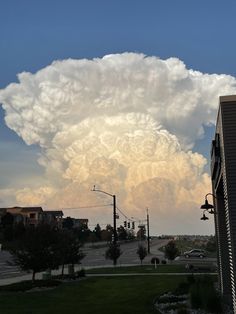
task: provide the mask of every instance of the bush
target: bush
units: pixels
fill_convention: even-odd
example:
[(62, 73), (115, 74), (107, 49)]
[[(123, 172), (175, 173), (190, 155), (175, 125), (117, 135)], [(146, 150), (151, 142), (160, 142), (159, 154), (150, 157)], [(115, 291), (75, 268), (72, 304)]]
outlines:
[(0, 291), (17, 292), (21, 291), (21, 292), (25, 291), (30, 290), (37, 287), (39, 288), (48, 287), (53, 287), (57, 286), (61, 284), (61, 282), (57, 280), (35, 280), (35, 282), (33, 284), (32, 281), (24, 281), (17, 283), (12, 284), (4, 286), (0, 286)]
[(151, 260), (151, 264), (156, 264), (154, 263), (159, 264), (160, 262), (160, 261), (158, 257), (153, 257)]
[(181, 308), (178, 310), (178, 314), (188, 314), (189, 313), (187, 309), (185, 308)]
[(206, 277), (199, 278), (194, 284), (192, 284), (190, 291), (190, 299), (192, 307), (196, 309), (200, 308), (212, 313), (222, 313), (221, 299), (214, 287), (214, 284), (212, 280), (213, 279), (208, 276), (204, 276)]
[(175, 295), (179, 295), (188, 294), (189, 292), (190, 286), (189, 282), (181, 282), (178, 286), (174, 292)]
[(193, 274), (192, 275), (188, 275), (187, 278), (188, 283), (191, 285), (195, 283), (195, 278)]
[(185, 267), (186, 269), (190, 271), (194, 271), (194, 265), (190, 264), (186, 264)]
[(86, 270), (82, 269), (81, 270), (76, 272), (76, 275), (79, 279), (81, 277), (85, 277), (86, 275), (85, 271)]
[(163, 265), (167, 264), (166, 260), (162, 260), (161, 262)]
[(198, 283), (195, 283), (195, 284), (191, 286), (190, 291), (190, 300), (192, 308), (196, 309), (201, 308), (203, 308), (202, 299), (201, 289)]
[(165, 247), (165, 258), (166, 258), (172, 261), (173, 260), (179, 255), (179, 251), (176, 245), (175, 241), (171, 240), (173, 241), (169, 241)]

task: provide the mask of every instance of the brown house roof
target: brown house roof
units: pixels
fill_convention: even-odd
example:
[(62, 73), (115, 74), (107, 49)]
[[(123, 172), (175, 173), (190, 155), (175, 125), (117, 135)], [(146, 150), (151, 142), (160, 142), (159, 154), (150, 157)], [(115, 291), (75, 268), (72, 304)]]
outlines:
[(64, 215), (63, 211), (57, 210), (56, 211), (52, 210), (47, 210), (49, 211), (43, 211), (44, 214), (49, 214), (57, 216), (63, 216)]
[(42, 207), (22, 207), (22, 212), (33, 212), (31, 211), (36, 212), (43, 212), (43, 211)]

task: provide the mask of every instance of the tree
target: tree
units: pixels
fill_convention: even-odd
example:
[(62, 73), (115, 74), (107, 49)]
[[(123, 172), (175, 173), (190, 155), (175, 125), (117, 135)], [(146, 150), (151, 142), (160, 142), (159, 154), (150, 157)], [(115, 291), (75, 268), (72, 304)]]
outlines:
[(14, 218), (12, 214), (10, 213), (6, 213), (1, 219), (1, 224), (3, 227), (4, 228), (8, 226), (12, 226), (14, 222)]
[(216, 252), (217, 248), (216, 241), (216, 239), (213, 235), (208, 241), (206, 245), (206, 250), (210, 252)]
[(141, 266), (144, 259), (147, 255), (147, 251), (146, 247), (145, 247), (141, 245), (139, 245), (137, 251), (137, 253), (139, 257), (141, 264)]
[(94, 232), (98, 240), (101, 240), (101, 228), (99, 224), (98, 223), (94, 229)]
[(128, 235), (126, 229), (121, 225), (117, 230), (118, 239), (121, 240), (126, 240)]
[(176, 248), (176, 244), (175, 241), (171, 240), (173, 241), (169, 241), (165, 247), (165, 257), (170, 260), (171, 260), (171, 261), (175, 259), (175, 257), (179, 255), (179, 251), (177, 247)]
[(146, 238), (146, 232), (145, 225), (141, 225), (140, 224), (139, 229), (137, 233), (137, 239), (141, 240), (145, 240)]
[(101, 231), (101, 240), (104, 241), (110, 242), (112, 239), (113, 232), (113, 228), (109, 223), (106, 227), (106, 229)]
[(10, 213), (6, 213), (1, 219), (1, 226), (3, 230), (3, 241), (9, 242), (7, 241), (12, 241), (14, 236), (13, 233), (14, 216)]
[(73, 221), (74, 220), (70, 217), (65, 217), (67, 218), (63, 219), (63, 228), (68, 229), (72, 229), (74, 224)]
[(75, 233), (81, 243), (86, 243), (84, 242), (89, 241), (90, 234), (93, 233), (89, 230), (91, 229), (88, 229), (87, 225), (83, 224), (78, 227), (74, 228), (73, 229), (74, 235)]
[(74, 270), (74, 265), (80, 262), (85, 256), (84, 254), (81, 250), (81, 244), (78, 239), (75, 235), (71, 230), (60, 230), (58, 233), (58, 240), (57, 244), (56, 253), (60, 262), (62, 266), (62, 277), (64, 274), (64, 266), (67, 264), (73, 265), (72, 266)]
[(16, 240), (15, 240), (10, 249), (10, 253), (13, 255), (13, 259), (16, 265), (20, 266), (21, 270), (32, 271), (32, 281), (34, 282), (36, 273), (48, 269), (52, 269), (58, 267), (60, 262), (57, 257), (56, 251), (57, 241), (56, 231), (46, 224), (42, 224), (35, 227), (28, 227), (23, 235)]
[(109, 247), (105, 253), (105, 255), (106, 259), (110, 259), (113, 260), (114, 265), (118, 264), (117, 263), (118, 258), (119, 258), (122, 253), (120, 249), (120, 246), (118, 244), (114, 244), (113, 242), (111, 243), (110, 243)]
[(89, 240), (87, 241), (92, 243), (92, 245), (93, 245), (95, 241), (96, 243), (97, 239), (95, 232), (90, 232), (90, 233), (87, 240)]

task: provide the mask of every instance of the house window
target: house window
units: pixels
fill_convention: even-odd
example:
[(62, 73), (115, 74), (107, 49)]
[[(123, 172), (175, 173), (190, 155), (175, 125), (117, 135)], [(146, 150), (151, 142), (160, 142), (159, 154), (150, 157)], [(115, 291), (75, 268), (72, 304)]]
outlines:
[(36, 214), (34, 213), (30, 213), (29, 217), (31, 218), (29, 219), (35, 219), (36, 218)]

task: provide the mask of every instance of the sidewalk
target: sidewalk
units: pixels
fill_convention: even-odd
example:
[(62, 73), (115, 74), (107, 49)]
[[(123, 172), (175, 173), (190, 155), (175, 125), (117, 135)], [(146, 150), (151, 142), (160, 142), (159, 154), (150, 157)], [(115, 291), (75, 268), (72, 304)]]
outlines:
[[(104, 273), (106, 274), (86, 274), (86, 277), (109, 277), (130, 276), (187, 276), (191, 274), (192, 273), (186, 272), (188, 273), (128, 273), (110, 274)], [(0, 286), (2, 286), (19, 282), (32, 279), (32, 274), (28, 274), (16, 277), (1, 279), (0, 280)], [(54, 270), (52, 271), (52, 275), (56, 275), (61, 274), (61, 270), (60, 269), (58, 270)], [(43, 272), (39, 273), (37, 273), (35, 278), (38, 279), (42, 279), (42, 275), (45, 273)], [(202, 273), (201, 272), (197, 273), (194, 273), (194, 276), (206, 275), (206, 273)], [(218, 275), (215, 273), (207, 273), (207, 275)], [(75, 267), (75, 271), (79, 270), (79, 267)], [(67, 273), (66, 270), (65, 273)]]
[[(11, 284), (27, 280), (31, 280), (32, 278), (32, 273), (27, 273), (29, 274), (24, 274), (14, 277), (4, 278), (0, 279), (0, 286), (2, 286)], [(35, 278), (36, 280), (40, 280), (45, 272), (46, 271), (42, 272), (36, 273)], [(61, 268), (57, 269), (59, 270), (52, 270), (51, 273), (53, 275), (60, 275), (61, 273)], [(76, 265), (75, 264), (74, 270), (77, 271), (81, 269), (81, 267)], [(64, 270), (64, 273), (67, 274), (68, 272), (68, 267), (66, 266)]]

